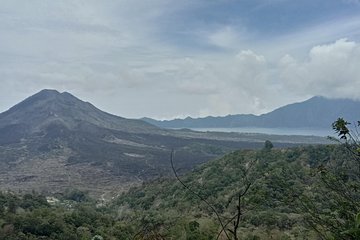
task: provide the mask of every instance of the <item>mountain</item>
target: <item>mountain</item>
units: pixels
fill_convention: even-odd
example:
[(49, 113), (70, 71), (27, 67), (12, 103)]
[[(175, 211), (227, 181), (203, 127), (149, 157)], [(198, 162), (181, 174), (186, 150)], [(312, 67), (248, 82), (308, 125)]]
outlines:
[(61, 93), (55, 90), (43, 90), (38, 93), (28, 98), (0, 115), (0, 128), (6, 126), (20, 126), (27, 129), (30, 132), (36, 132), (52, 124), (64, 125), (68, 130), (73, 130), (85, 124), (115, 130), (131, 132), (160, 132), (159, 128), (140, 120), (130, 120), (106, 113), (98, 109), (88, 102), (84, 102), (78, 99), (69, 93), (65, 92)]
[(0, 114), (0, 143), (4, 144), (18, 142), (23, 138), (37, 133), (44, 132), (50, 136), (54, 137), (59, 134), (63, 133), (65, 137), (67, 132), (89, 129), (105, 129), (135, 133), (159, 133), (163, 132), (159, 128), (140, 120), (131, 120), (112, 115), (104, 112), (98, 109), (89, 103), (81, 101), (69, 93), (65, 92), (61, 93), (55, 90), (43, 90), (38, 93), (26, 99), (5, 112)]
[(358, 111), (358, 107), (360, 106), (360, 102), (348, 99), (331, 99), (317, 96), (303, 102), (291, 104), (281, 107), (271, 112), (257, 116), (250, 114), (240, 114), (221, 117), (190, 118), (159, 121), (147, 118), (143, 118), (144, 121), (160, 127), (169, 128), (223, 128), (246, 127), (280, 128), (303, 128), (326, 129), (331, 128), (331, 124), (339, 117), (343, 117), (349, 121), (354, 122), (360, 119), (360, 114)]
[[(1, 188), (25, 190), (61, 190), (65, 188), (80, 188), (95, 192), (99, 190), (105, 191), (122, 188), (126, 185), (118, 184), (132, 182), (140, 176), (141, 172), (149, 169), (153, 160), (158, 159), (157, 155), (164, 155), (165, 149), (157, 147), (156, 144), (142, 144), (141, 140), (149, 142), (143, 135), (148, 136), (166, 134), (166, 132), (152, 125), (142, 121), (122, 118), (103, 112), (89, 103), (80, 100), (67, 92), (61, 93), (55, 90), (43, 90), (0, 114), (0, 177)], [(142, 160), (147, 156), (147, 161)], [(114, 186), (116, 182), (119, 186)]]
[(66, 92), (61, 93), (55, 90), (44, 90), (28, 98), (6, 111), (0, 114), (0, 189), (4, 190), (8, 189), (26, 191), (35, 190), (41, 192), (61, 192), (71, 188), (89, 191), (93, 196), (99, 196), (104, 194), (115, 195), (133, 185), (137, 185), (146, 180), (171, 174), (169, 159), (171, 149), (176, 149), (179, 162), (179, 172), (186, 172), (195, 166), (234, 150), (244, 148), (261, 148), (267, 139), (271, 140), (276, 147), (291, 146), (306, 143), (322, 143), (326, 142), (323, 138), (238, 134), (212, 133), (203, 133), (186, 130), (179, 131), (162, 129), (143, 121), (123, 118), (106, 113)]

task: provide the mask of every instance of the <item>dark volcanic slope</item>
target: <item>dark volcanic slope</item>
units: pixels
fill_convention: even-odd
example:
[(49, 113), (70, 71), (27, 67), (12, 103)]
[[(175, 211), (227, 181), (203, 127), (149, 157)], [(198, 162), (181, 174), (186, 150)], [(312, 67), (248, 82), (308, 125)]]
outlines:
[[(121, 190), (131, 184), (162, 175), (171, 174), (169, 160), (170, 149), (176, 149), (179, 171), (191, 169), (195, 165), (219, 156), (231, 150), (242, 148), (261, 148), (265, 139), (272, 139), (268, 136), (256, 136), (232, 134), (198, 133), (190, 131), (174, 131), (164, 130), (142, 121), (122, 118), (106, 113), (66, 92), (62, 93), (52, 90), (43, 90), (27, 99), (5, 112), (0, 114), (0, 189), (34, 190), (55, 192), (74, 187), (81, 189), (88, 190), (95, 195)], [(322, 139), (308, 138), (274, 138), (276, 146), (288, 146), (292, 143), (306, 143), (322, 141)]]
[[(55, 191), (70, 187), (79, 188), (102, 192), (122, 188), (124, 183), (130, 183), (153, 177), (164, 173), (168, 163), (168, 156), (174, 142), (182, 147), (190, 143), (179, 138), (170, 137), (168, 132), (140, 120), (132, 120), (119, 117), (103, 112), (89, 103), (80, 100), (68, 93), (60, 93), (54, 90), (43, 90), (20, 103), (0, 115), (0, 188), (5, 189), (15, 189)], [(189, 152), (182, 166), (188, 168), (215, 156), (210, 154), (193, 154)]]
[(147, 118), (142, 119), (159, 127), (178, 128), (204, 128), (249, 127), (259, 127), (274, 128), (278, 127), (289, 128), (321, 128), (330, 129), (332, 123), (339, 117), (343, 117), (352, 122), (359, 120), (360, 116), (358, 109), (360, 102), (348, 99), (329, 99), (322, 97), (315, 97), (303, 102), (291, 104), (279, 108), (273, 111), (259, 116), (248, 114), (231, 115), (223, 117), (188, 118), (184, 119), (178, 119), (167, 121), (158, 121)]
[(143, 121), (137, 120), (131, 120), (112, 115), (104, 112), (98, 109), (88, 102), (83, 102), (67, 92), (60, 93), (55, 90), (42, 90), (42, 91), (28, 98), (5, 112), (0, 114), (0, 128), (5, 126), (18, 125), (22, 126), (33, 132), (38, 131), (53, 123), (63, 124), (68, 129), (77, 129), (82, 123), (91, 124), (99, 127), (121, 131), (143, 133), (155, 132), (160, 133), (160, 129)]

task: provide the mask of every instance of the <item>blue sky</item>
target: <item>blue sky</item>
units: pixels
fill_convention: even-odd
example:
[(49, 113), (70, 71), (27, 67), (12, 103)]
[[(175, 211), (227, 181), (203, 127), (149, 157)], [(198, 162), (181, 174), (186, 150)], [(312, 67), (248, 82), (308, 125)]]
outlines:
[(26, 97), (44, 88), (68, 91), (106, 111), (122, 116), (136, 118), (145, 116), (163, 119), (191, 116), (223, 115), (241, 113), (263, 113), (285, 104), (304, 100), (317, 94), (333, 98), (340, 97), (360, 99), (360, 0), (354, 0), (237, 0), (185, 0), (181, 1), (167, 0), (120, 0), (116, 1), (74, 0), (55, 1), (45, 0), (2, 0), (0, 13), (0, 113)]

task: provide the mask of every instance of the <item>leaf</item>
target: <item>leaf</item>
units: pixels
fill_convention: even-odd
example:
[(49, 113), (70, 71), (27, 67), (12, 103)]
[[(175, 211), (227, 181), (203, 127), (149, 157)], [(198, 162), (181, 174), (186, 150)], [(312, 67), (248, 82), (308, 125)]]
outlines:
[(356, 228), (360, 228), (360, 213), (358, 213), (355, 217), (355, 224)]
[(347, 125), (351, 124), (342, 118), (338, 118), (332, 125), (333, 130), (337, 133), (340, 138), (346, 140), (349, 133), (349, 129), (348, 129)]

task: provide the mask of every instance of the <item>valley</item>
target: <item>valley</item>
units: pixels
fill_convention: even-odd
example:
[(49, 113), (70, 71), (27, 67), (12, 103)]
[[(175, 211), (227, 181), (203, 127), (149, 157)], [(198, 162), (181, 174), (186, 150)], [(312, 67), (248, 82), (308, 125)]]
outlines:
[(126, 119), (103, 112), (89, 103), (80, 100), (68, 93), (61, 93), (54, 90), (43, 90), (27, 99), (5, 112), (0, 114), (0, 163), (2, 167), (0, 174), (0, 189), (29, 192), (33, 190), (46, 194), (54, 194), (72, 188), (78, 189), (89, 192), (91, 196), (96, 198), (104, 194), (109, 199), (123, 191), (128, 190), (130, 186), (138, 185), (145, 181), (172, 175), (169, 158), (172, 149), (176, 150), (179, 161), (179, 173), (185, 173), (198, 165), (219, 157), (236, 149), (254, 149), (261, 148), (266, 140), (271, 140), (277, 148), (308, 144), (325, 144), (331, 142), (325, 138), (313, 136), (287, 136), (244, 133), (200, 132), (185, 129), (177, 130), (163, 129), (139, 120)]

